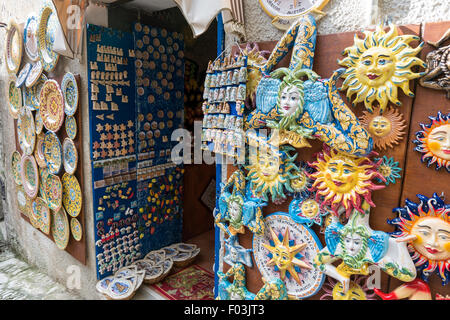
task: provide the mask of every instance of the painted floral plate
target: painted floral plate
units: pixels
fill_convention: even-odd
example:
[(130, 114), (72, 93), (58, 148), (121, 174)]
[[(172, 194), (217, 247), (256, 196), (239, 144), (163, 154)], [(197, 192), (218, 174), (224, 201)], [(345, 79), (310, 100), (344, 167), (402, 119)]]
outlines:
[(59, 58), (59, 54), (53, 51), (53, 48), (58, 26), (59, 28), (59, 23), (57, 15), (53, 10), (52, 6), (49, 4), (43, 6), (40, 12), (40, 18), (38, 27), (37, 32), (37, 41), (39, 56), (43, 64), (45, 71), (50, 72), (55, 68)]
[(37, 42), (37, 36), (38, 20), (36, 15), (32, 14), (27, 17), (24, 29), (24, 48), (27, 55), (31, 61), (38, 61), (39, 57)]
[(81, 189), (79, 183), (77, 179), (74, 175), (70, 175), (65, 172), (61, 180), (62, 181), (63, 195), (62, 201), (65, 208), (68, 214), (73, 217), (77, 217), (81, 211), (82, 201), (82, 196)]
[(9, 111), (11, 115), (14, 119), (17, 119), (23, 104), (22, 95), (21, 89), (16, 87), (15, 85), (15, 81), (11, 79), (9, 82), (8, 89), (9, 107)]
[(45, 189), (46, 180), (48, 176), (50, 174), (47, 167), (43, 168), (39, 168), (40, 179), (39, 190), (39, 194), (42, 199), (47, 203), (47, 197)]
[(39, 188), (39, 175), (38, 168), (35, 161), (34, 157), (31, 155), (23, 155), (21, 161), (21, 171), (22, 185), (24, 190), (31, 199), (34, 199), (37, 195)]
[(76, 119), (72, 116), (67, 116), (65, 120), (65, 126), (66, 132), (69, 138), (73, 140), (74, 140), (77, 134), (77, 126)]
[(25, 82), (25, 86), (28, 88), (32, 87), (38, 80), (42, 74), (43, 68), (42, 62), (39, 59), (31, 68)]
[(70, 174), (74, 174), (77, 168), (78, 157), (78, 153), (74, 143), (70, 138), (65, 138), (63, 144), (63, 163), (65, 171)]
[(50, 234), (50, 226), (51, 216), (50, 211), (47, 205), (43, 199), (39, 197), (38, 197), (32, 201), (32, 214), (37, 221), (38, 228), (46, 234)]
[(36, 134), (38, 135), (42, 133), (43, 126), (42, 117), (41, 118), (39, 110), (37, 110), (35, 116), (35, 124)]
[(17, 77), (15, 84), (16, 87), (22, 87), (25, 83), (28, 76), (32, 67), (31, 63), (26, 63), (25, 65), (20, 71)]
[(79, 95), (77, 82), (74, 75), (69, 72), (64, 75), (61, 83), (61, 87), (64, 98), (65, 104), (65, 112), (67, 116), (73, 116), (77, 110), (78, 104), (78, 99)]
[(43, 144), (43, 148), (44, 158), (48, 169), (50, 173), (54, 174), (58, 174), (60, 172), (62, 165), (62, 147), (58, 137), (54, 132), (48, 131), (45, 135)]
[(34, 152), (34, 156), (37, 163), (40, 168), (46, 167), (45, 156), (44, 158), (43, 148), (43, 144), (45, 135), (42, 133), (36, 136), (36, 146)]
[(53, 215), (53, 219), (51, 219), (51, 232), (53, 236), (55, 243), (59, 249), (63, 250), (67, 247), (69, 240), (70, 232), (70, 228), (68, 218), (66, 213), (63, 207), (62, 207)]
[(58, 211), (61, 207), (62, 203), (62, 192), (63, 194), (62, 184), (60, 178), (56, 175), (48, 174), (45, 180), (44, 191), (46, 196), (46, 200), (48, 207), (54, 211)]
[(29, 109), (33, 111), (35, 110), (39, 110), (40, 106), (40, 94), (41, 90), (45, 83), (48, 79), (45, 75), (46, 74), (41, 74), (41, 75), (34, 85), (30, 87), (25, 87), (24, 101), (24, 105), (26, 105)]
[(11, 158), (11, 172), (12, 170), (14, 180), (17, 185), (22, 185), (21, 170), (21, 155), (17, 150), (13, 152)]
[(17, 124), (17, 131), (18, 135), (19, 145), (23, 153), (27, 155), (31, 155), (34, 151), (36, 140), (36, 132), (34, 122), (34, 118), (32, 112), (27, 108), (22, 108), (19, 114)]
[(7, 31), (6, 40), (6, 48), (5, 52), (6, 56), (6, 66), (9, 73), (16, 74), (19, 69), (22, 60), (23, 40), (22, 35), (19, 31), (20, 29), (17, 23), (11, 20)]
[(40, 92), (40, 107), (39, 107), (44, 126), (48, 130), (53, 132), (57, 132), (63, 124), (64, 118), (64, 99), (58, 83), (54, 80), (51, 79), (46, 81), (42, 88)]
[(81, 223), (75, 218), (71, 218), (70, 226), (71, 228), (71, 232), (73, 237), (76, 241), (80, 241), (83, 233)]
[(30, 207), (28, 216), (31, 224), (34, 228), (39, 229), (41, 228), (43, 224), (43, 220), (41, 216), (41, 212), (36, 202), (36, 199), (35, 199), (30, 202)]

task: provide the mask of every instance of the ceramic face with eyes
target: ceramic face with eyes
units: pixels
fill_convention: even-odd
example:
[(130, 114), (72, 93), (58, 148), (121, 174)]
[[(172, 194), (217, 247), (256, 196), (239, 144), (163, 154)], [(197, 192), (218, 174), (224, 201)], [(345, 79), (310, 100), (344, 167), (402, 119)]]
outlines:
[(272, 181), (278, 176), (279, 172), (280, 164), (280, 160), (278, 156), (268, 153), (264, 152), (260, 152), (258, 158), (258, 165), (260, 172), (260, 178), (265, 181)]
[(309, 199), (303, 202), (301, 206), (301, 210), (304, 216), (305, 216), (308, 218), (314, 218), (319, 212), (319, 205), (315, 200)]
[(417, 238), (412, 244), (417, 252), (431, 260), (446, 260), (450, 259), (450, 223), (447, 222), (437, 217), (426, 217), (417, 221), (411, 229), (411, 234), (416, 236)]
[(443, 159), (450, 162), (450, 124), (446, 124), (441, 126), (434, 128), (429, 134), (427, 143), (430, 150), (436, 157)]
[(344, 237), (343, 242), (347, 253), (351, 256), (355, 256), (361, 251), (364, 242), (361, 236), (355, 233), (349, 233)]
[(301, 94), (299, 90), (296, 86), (286, 86), (282, 91), (280, 97), (280, 105), (281, 111), (283, 116), (290, 116), (294, 114), (296, 110), (300, 107), (300, 100)]
[(352, 190), (355, 186), (358, 181), (358, 177), (359, 173), (358, 169), (353, 162), (349, 161), (344, 157), (335, 157), (328, 162), (327, 170), (325, 174), (325, 180), (330, 188), (334, 190), (339, 193), (346, 193)]
[(381, 47), (372, 47), (365, 52), (361, 57), (356, 70), (357, 75), (363, 84), (372, 87), (378, 87), (385, 84), (385, 82), (393, 76), (395, 71), (395, 58), (392, 54), (391, 51)]
[(237, 201), (230, 201), (229, 204), (229, 208), (228, 208), (231, 221), (236, 222), (240, 221), (242, 217), (242, 208), (241, 204)]
[(374, 118), (373, 118), (369, 125), (369, 129), (370, 133), (371, 133), (378, 137), (383, 137), (389, 134), (391, 130), (391, 125), (390, 120), (382, 116), (378, 116)]

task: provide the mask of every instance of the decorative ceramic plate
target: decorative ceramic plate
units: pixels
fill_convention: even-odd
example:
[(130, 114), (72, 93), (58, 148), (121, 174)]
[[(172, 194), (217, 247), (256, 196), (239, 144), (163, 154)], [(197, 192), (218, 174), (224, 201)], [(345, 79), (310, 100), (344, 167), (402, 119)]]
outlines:
[(112, 276), (106, 277), (101, 280), (97, 282), (96, 287), (97, 291), (103, 294), (106, 294), (109, 286), (114, 279), (113, 275)]
[(62, 181), (63, 195), (62, 201), (65, 208), (68, 214), (73, 217), (77, 217), (81, 211), (82, 201), (82, 196), (81, 189), (79, 183), (77, 179), (74, 175), (70, 175), (65, 172), (61, 180)]
[(40, 168), (46, 167), (45, 156), (44, 158), (43, 147), (43, 143), (45, 135), (42, 133), (36, 136), (36, 146), (34, 152), (34, 156), (37, 163)]
[(29, 199), (24, 190), (22, 186), (17, 186), (16, 188), (17, 198), (17, 202), (19, 211), (28, 216), (27, 208), (28, 208), (30, 200)]
[(27, 155), (31, 155), (34, 151), (36, 139), (36, 132), (34, 122), (34, 118), (32, 112), (27, 108), (22, 108), (19, 114), (17, 124), (17, 128), (19, 144), (21, 149), (23, 153)]
[(48, 130), (53, 132), (57, 132), (63, 124), (64, 118), (64, 99), (58, 83), (54, 80), (51, 79), (46, 81), (42, 88), (40, 92), (40, 111), (44, 126)]
[(178, 254), (178, 250), (172, 247), (165, 247), (161, 249), (164, 250), (165, 254), (165, 258), (172, 258)]
[(21, 160), (21, 171), (22, 185), (25, 191), (30, 198), (33, 199), (36, 197), (39, 189), (39, 175), (38, 168), (35, 161), (34, 157), (31, 155), (24, 155)]
[(173, 247), (177, 249), (178, 251), (187, 252), (191, 252), (197, 249), (197, 245), (193, 244), (183, 243), (178, 243), (170, 246)]
[(50, 230), (50, 226), (51, 216), (50, 211), (47, 205), (43, 199), (39, 197), (37, 197), (32, 203), (32, 215), (34, 216), (33, 220), (36, 219), (37, 221), (38, 228), (40, 228), (45, 234), (49, 234)]
[(23, 100), (22, 99), (22, 94), (21, 89), (16, 87), (15, 85), (15, 81), (11, 79), (9, 82), (8, 92), (9, 102), (9, 111), (11, 115), (14, 119), (17, 119), (20, 111), (22, 107)]
[(42, 62), (39, 59), (31, 68), (25, 82), (25, 86), (28, 88), (33, 86), (35, 84), (42, 74), (43, 68)]
[(39, 229), (41, 228), (43, 224), (43, 220), (41, 214), (40, 206), (37, 204), (36, 199), (35, 199), (31, 201), (31, 208), (30, 208), (28, 216), (31, 224), (34, 228)]
[(62, 185), (60, 178), (56, 175), (48, 174), (45, 180), (44, 190), (46, 197), (46, 201), (49, 208), (57, 212), (61, 207), (62, 203), (62, 196), (63, 192)]
[(59, 173), (62, 166), (62, 147), (60, 142), (56, 134), (50, 131), (45, 134), (43, 145), (44, 158), (50, 173), (55, 174)]
[(49, 174), (48, 168), (44, 167), (46, 168), (39, 168), (40, 179), (39, 190), (40, 197), (47, 203), (47, 197), (45, 189), (46, 180)]
[(69, 138), (73, 140), (75, 139), (77, 132), (77, 126), (76, 119), (72, 116), (67, 116), (65, 120), (65, 126), (66, 132)]
[(64, 75), (61, 84), (61, 89), (64, 97), (65, 105), (65, 111), (66, 115), (70, 116), (74, 115), (77, 109), (78, 105), (78, 95), (79, 97), (77, 82), (73, 74), (69, 72)]
[(14, 180), (17, 185), (22, 185), (21, 170), (21, 158), (22, 158), (19, 152), (17, 150), (13, 152), (11, 158), (11, 168), (13, 175)]
[(58, 61), (59, 54), (53, 51), (53, 47), (59, 22), (57, 16), (53, 10), (52, 6), (50, 5), (44, 5), (40, 12), (40, 17), (37, 34), (37, 41), (39, 56), (43, 64), (45, 71), (50, 72), (54, 69)]
[(80, 222), (75, 218), (71, 218), (70, 226), (71, 228), (71, 232), (73, 237), (76, 241), (80, 241), (82, 237), (83, 232), (82, 231), (82, 227)]
[(22, 68), (17, 77), (15, 84), (16, 87), (22, 87), (26, 80), (29, 74), (32, 67), (31, 63), (26, 63), (24, 67)]
[(67, 247), (69, 240), (70, 232), (70, 228), (67, 215), (63, 207), (62, 207), (53, 215), (53, 219), (51, 221), (51, 230), (55, 243), (59, 249), (63, 250)]
[(65, 171), (70, 174), (74, 174), (76, 170), (77, 166), (78, 158), (78, 153), (74, 143), (70, 138), (65, 138), (63, 144), (63, 163)]
[(35, 116), (35, 124), (36, 134), (38, 135), (42, 133), (43, 126), (42, 117), (41, 118), (39, 110), (37, 110)]
[(24, 103), (27, 107), (28, 108), (33, 111), (35, 110), (39, 110), (40, 106), (40, 94), (41, 90), (45, 83), (48, 79), (45, 75), (46, 74), (41, 74), (41, 75), (34, 85), (31, 87), (25, 87), (25, 101)]
[(11, 21), (7, 32), (6, 39), (6, 51), (5, 49), (6, 57), (6, 66), (9, 73), (16, 74), (20, 66), (22, 58), (23, 42), (22, 34), (19, 31), (19, 26), (13, 21)]
[(35, 15), (29, 15), (26, 22), (24, 29), (24, 47), (25, 51), (29, 58), (33, 61), (38, 61), (39, 57), (37, 42), (37, 36), (38, 20)]
[(110, 285), (109, 285), (107, 293), (108, 296), (115, 300), (127, 300), (133, 295), (135, 286), (130, 280), (124, 278), (120, 278), (118, 279), (114, 279)]

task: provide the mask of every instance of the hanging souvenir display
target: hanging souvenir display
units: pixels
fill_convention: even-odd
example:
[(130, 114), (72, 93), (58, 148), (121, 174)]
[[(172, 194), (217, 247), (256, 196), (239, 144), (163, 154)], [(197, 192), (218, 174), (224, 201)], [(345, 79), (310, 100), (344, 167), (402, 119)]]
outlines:
[(72, 217), (70, 221), (70, 225), (71, 233), (73, 237), (76, 241), (80, 241), (82, 237), (83, 233), (82, 227), (81, 224), (77, 218)]
[(60, 27), (58, 17), (56, 12), (54, 11), (52, 3), (48, 3), (43, 6), (40, 11), (39, 18), (39, 22), (37, 32), (37, 45), (38, 49), (39, 57), (43, 65), (44, 70), (47, 72), (53, 71), (57, 63), (59, 58), (59, 54), (53, 51), (56, 35)]
[(62, 202), (67, 213), (72, 217), (77, 217), (81, 211), (82, 199), (82, 195), (80, 186), (78, 181), (75, 176), (70, 174), (64, 173), (61, 179), (62, 189)]
[(45, 198), (46, 204), (47, 202), (48, 207), (54, 211), (58, 211), (61, 207), (62, 203), (63, 192), (61, 180), (60, 180), (59, 176), (50, 173), (42, 172), (41, 177), (44, 176), (41, 180), (41, 184), (43, 187)]
[(448, 249), (450, 245), (450, 205), (445, 203), (443, 199), (435, 193), (429, 198), (420, 194), (417, 195), (420, 201), (418, 204), (410, 200), (405, 200), (405, 206), (393, 209), (399, 216), (387, 222), (394, 225), (396, 229), (391, 235), (399, 241), (407, 242), (409, 251), (420, 276), (426, 282), (435, 271), (439, 276), (444, 286), (449, 282), (450, 272), (450, 252)]
[(45, 135), (42, 147), (45, 161), (48, 169), (50, 173), (54, 174), (58, 174), (61, 169), (63, 160), (62, 147), (58, 137), (54, 132), (48, 131)]
[(329, 214), (331, 210), (323, 206), (312, 197), (310, 198), (294, 198), (291, 202), (289, 206), (289, 214), (292, 219), (298, 223), (305, 223), (310, 228), (314, 223), (322, 227), (323, 223), (324, 217)]
[(38, 20), (36, 15), (31, 14), (27, 17), (24, 29), (24, 48), (27, 55), (31, 61), (38, 61), (39, 59), (38, 47), (37, 42), (37, 38)]
[(369, 132), (372, 136), (375, 148), (383, 149), (391, 148), (399, 144), (405, 134), (404, 130), (407, 126), (403, 117), (398, 110), (391, 108), (387, 109), (383, 114), (380, 114), (380, 108), (377, 108), (371, 112), (365, 111), (360, 119), (361, 123)]
[(305, 226), (294, 221), (286, 213), (278, 212), (269, 215), (265, 217), (266, 231), (264, 235), (259, 235), (255, 234), (253, 238), (253, 251), (255, 260), (258, 268), (262, 276), (266, 279), (271, 279), (278, 278), (284, 281), (288, 295), (296, 299), (303, 299), (316, 294), (321, 287), (325, 277), (323, 273), (313, 267), (313, 258), (322, 248), (321, 244), (315, 233)]
[(444, 114), (439, 111), (436, 117), (429, 116), (431, 122), (427, 124), (420, 123), (422, 130), (415, 133), (416, 139), (412, 141), (417, 145), (414, 150), (422, 153), (421, 161), (427, 164), (427, 168), (434, 164), (436, 165), (436, 171), (443, 167), (450, 173), (450, 114)]
[[(237, 263), (233, 266), (225, 273), (219, 271), (217, 275), (219, 278), (218, 292), (216, 300), (253, 300), (255, 296), (253, 293), (249, 292), (246, 286), (246, 280), (245, 269), (244, 265), (240, 263)], [(232, 282), (229, 281), (230, 278), (234, 278)]]
[(73, 141), (69, 138), (65, 138), (63, 144), (62, 148), (63, 156), (63, 162), (64, 168), (66, 173), (70, 174), (74, 174), (76, 170), (78, 161), (78, 153), (75, 145)]
[(357, 94), (352, 103), (354, 105), (363, 101), (367, 110), (372, 111), (376, 100), (380, 109), (380, 114), (383, 114), (389, 101), (396, 106), (403, 105), (398, 99), (398, 87), (408, 96), (415, 97), (409, 86), (409, 81), (423, 76), (424, 72), (415, 72), (410, 69), (415, 66), (426, 67), (425, 62), (416, 57), (423, 48), (423, 41), (415, 49), (408, 44), (413, 41), (419, 41), (421, 37), (414, 35), (399, 35), (397, 26), (389, 23), (389, 29), (386, 33), (380, 23), (374, 31), (365, 31), (363, 40), (355, 34), (353, 46), (344, 49), (343, 54), (348, 56), (337, 63), (347, 68), (342, 76), (345, 80), (342, 85), (342, 90), (346, 90), (346, 95), (350, 99)]
[(23, 46), (23, 40), (22, 35), (19, 31), (20, 29), (18, 25), (15, 21), (11, 20), (8, 26), (6, 38), (5, 53), (5, 58), (7, 71), (12, 74), (16, 74), (19, 69), (22, 60)]
[[(325, 237), (326, 247), (320, 251), (314, 259), (314, 265), (327, 275), (339, 281), (343, 288), (341, 291), (346, 294), (350, 287), (350, 277), (353, 275), (369, 275), (369, 265), (375, 264), (391, 276), (403, 281), (412, 281), (416, 276), (416, 270), (413, 262), (410, 257), (405, 243), (398, 242), (388, 234), (384, 232), (372, 230), (369, 225), (370, 207), (365, 200), (362, 205), (364, 214), (354, 209), (346, 224), (341, 224), (334, 216), (331, 224), (325, 229)], [(339, 260), (343, 261), (337, 267), (332, 264)]]
[(37, 110), (39, 110), (41, 102), (40, 99), (40, 94), (42, 89), (48, 78), (42, 73), (39, 78), (35, 83), (35, 84), (30, 87), (26, 87), (24, 88), (25, 92), (24, 97), (24, 105), (29, 109), (32, 111)]
[(446, 91), (447, 95), (447, 98), (450, 98), (450, 67), (448, 63), (449, 60), (450, 48), (447, 44), (447, 46), (442, 45), (450, 38), (450, 29), (448, 29), (437, 42), (433, 42), (429, 41), (428, 43), (436, 48), (435, 50), (428, 53), (426, 57), (426, 64), (427, 66), (423, 76), (419, 80), (420, 85), (424, 87), (433, 89), (438, 90)]
[(17, 119), (20, 111), (22, 108), (23, 99), (22, 97), (22, 93), (21, 89), (16, 87), (15, 85), (15, 81), (12, 79), (9, 80), (8, 91), (9, 107), (8, 109), (11, 115), (14, 119)]
[(40, 92), (40, 105), (39, 109), (42, 119), (44, 127), (48, 130), (53, 132), (57, 132), (63, 124), (64, 120), (64, 98), (58, 83), (54, 80), (50, 79), (45, 82)]
[(34, 118), (32, 112), (27, 108), (22, 108), (18, 116), (17, 127), (17, 131), (18, 135), (19, 145), (22, 151), (26, 155), (31, 155), (35, 149), (36, 139), (36, 131), (34, 123)]
[(64, 250), (67, 246), (69, 241), (70, 235), (70, 228), (67, 215), (63, 207), (52, 215), (51, 224), (51, 233), (53, 237), (55, 243), (59, 249)]
[[(360, 212), (364, 212), (361, 206), (364, 200), (371, 206), (375, 206), (371, 198), (372, 191), (384, 188), (386, 186), (375, 184), (373, 180), (378, 179), (385, 183), (385, 178), (376, 170), (382, 161), (375, 163), (368, 157), (355, 158), (329, 149), (325, 144), (322, 152), (317, 155), (317, 161), (308, 164), (317, 170), (310, 176), (314, 181), (312, 189), (315, 194), (315, 200), (323, 205), (329, 205), (332, 211), (335, 215), (339, 215), (340, 208), (344, 208), (347, 219), (354, 208)], [(323, 197), (322, 202), (319, 197)]]
[[(388, 158), (387, 156), (383, 156), (381, 159), (382, 160), (377, 170), (385, 179), (384, 183), (387, 185), (396, 183), (396, 179), (401, 179), (401, 174), (399, 173), (403, 170), (399, 167), (399, 164), (396, 160), (395, 162), (393, 157)], [(373, 159), (377, 162), (380, 160), (380, 158)], [(380, 178), (379, 180), (378, 178), (379, 182), (383, 182)]]

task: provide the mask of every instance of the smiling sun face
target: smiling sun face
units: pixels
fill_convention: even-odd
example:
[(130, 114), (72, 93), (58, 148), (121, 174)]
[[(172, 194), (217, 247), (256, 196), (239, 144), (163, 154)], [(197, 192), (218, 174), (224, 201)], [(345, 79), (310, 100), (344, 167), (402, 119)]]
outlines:
[(401, 104), (397, 97), (399, 87), (407, 95), (413, 98), (414, 94), (409, 90), (409, 80), (420, 77), (423, 73), (416, 73), (410, 70), (414, 66), (426, 67), (425, 62), (416, 57), (423, 47), (423, 42), (415, 48), (410, 47), (409, 42), (421, 39), (414, 35), (398, 35), (397, 27), (390, 25), (390, 31), (385, 32), (380, 24), (374, 32), (364, 31), (365, 38), (361, 40), (356, 34), (354, 40), (354, 45), (345, 49), (342, 53), (348, 56), (339, 62), (339, 64), (348, 68), (343, 75), (344, 81), (342, 87), (343, 90), (347, 90), (347, 97), (350, 98), (355, 94), (357, 95), (352, 104), (363, 102), (368, 110), (372, 111), (374, 101), (377, 100), (382, 114), (389, 100), (399, 107)]

